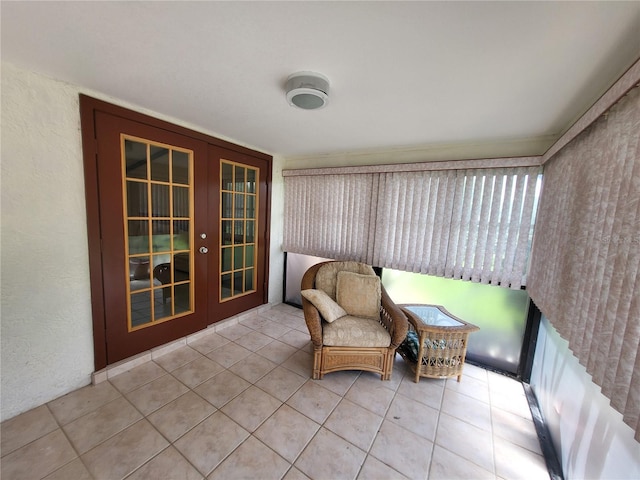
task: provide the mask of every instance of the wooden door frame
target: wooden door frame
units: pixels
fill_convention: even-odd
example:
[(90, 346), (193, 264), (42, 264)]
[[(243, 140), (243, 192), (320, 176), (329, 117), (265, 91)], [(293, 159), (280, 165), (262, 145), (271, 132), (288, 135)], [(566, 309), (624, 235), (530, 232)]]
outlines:
[(241, 146), (131, 110), (80, 94), (79, 99), (84, 170), (90, 279), (94, 349), (94, 365), (96, 371), (107, 367), (106, 330), (105, 305), (101, 241), (100, 208), (97, 156), (98, 154), (95, 115), (98, 111), (144, 124), (203, 141), (209, 144), (255, 157), (267, 161), (267, 193), (265, 262), (263, 267), (265, 274), (265, 283), (263, 303), (268, 301), (269, 256), (271, 200), (272, 156)]

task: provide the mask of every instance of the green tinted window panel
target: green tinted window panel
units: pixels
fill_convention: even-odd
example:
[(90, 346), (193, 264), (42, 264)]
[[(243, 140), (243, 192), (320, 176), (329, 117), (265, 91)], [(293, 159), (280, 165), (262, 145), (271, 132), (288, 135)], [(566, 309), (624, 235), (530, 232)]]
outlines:
[(191, 238), (189, 230), (190, 222), (182, 220), (178, 220), (173, 222), (174, 225), (173, 230), (173, 250), (190, 250), (190, 238)]
[(396, 304), (416, 303), (442, 305), (452, 314), (479, 327), (479, 331), (472, 333), (469, 337), (467, 358), (500, 370), (517, 373), (528, 308), (529, 298), (525, 290), (513, 290), (501, 287), (399, 271), (384, 268), (382, 275), (382, 284)]
[(225, 247), (227, 248), (222, 248), (222, 255), (221, 268), (222, 272), (227, 272), (232, 270), (232, 257), (233, 251), (232, 247)]
[(242, 246), (237, 246), (239, 247), (234, 247), (234, 270), (242, 269), (244, 266), (244, 247)]
[(130, 255), (141, 254), (150, 252), (149, 237), (149, 222), (146, 220), (130, 220), (127, 222), (128, 228), (128, 237), (129, 253)]
[(245, 248), (245, 266), (248, 267), (253, 267), (254, 265), (254, 247), (251, 245), (247, 245)]
[(246, 270), (245, 271), (245, 292), (254, 290), (254, 269), (248, 269)]

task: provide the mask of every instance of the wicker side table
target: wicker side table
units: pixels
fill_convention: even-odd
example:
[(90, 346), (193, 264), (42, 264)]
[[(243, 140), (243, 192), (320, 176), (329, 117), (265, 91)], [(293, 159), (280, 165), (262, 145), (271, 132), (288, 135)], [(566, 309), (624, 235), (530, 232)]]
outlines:
[(458, 318), (448, 312), (444, 307), (436, 305), (415, 304), (401, 306), (409, 321), (410, 326), (416, 333), (418, 337), (418, 347), (417, 357), (415, 361), (400, 347), (398, 351), (411, 367), (415, 374), (415, 383), (419, 382), (420, 377), (437, 378), (457, 377), (457, 381), (460, 382), (466, 354), (468, 337), (470, 333), (479, 330), (479, 327)]

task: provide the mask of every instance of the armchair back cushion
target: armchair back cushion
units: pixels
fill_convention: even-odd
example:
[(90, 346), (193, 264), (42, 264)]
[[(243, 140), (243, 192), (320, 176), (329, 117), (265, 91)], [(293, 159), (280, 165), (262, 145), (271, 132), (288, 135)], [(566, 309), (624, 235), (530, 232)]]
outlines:
[(375, 275), (365, 275), (344, 271), (340, 271), (337, 276), (336, 299), (338, 304), (350, 315), (380, 321), (381, 290), (380, 279)]
[(357, 262), (351, 261), (345, 261), (343, 262), (329, 262), (319, 268), (315, 278), (315, 288), (322, 290), (330, 296), (334, 300), (336, 300), (336, 296), (337, 278), (338, 272), (343, 271), (366, 275), (375, 275), (373, 268), (371, 266)]

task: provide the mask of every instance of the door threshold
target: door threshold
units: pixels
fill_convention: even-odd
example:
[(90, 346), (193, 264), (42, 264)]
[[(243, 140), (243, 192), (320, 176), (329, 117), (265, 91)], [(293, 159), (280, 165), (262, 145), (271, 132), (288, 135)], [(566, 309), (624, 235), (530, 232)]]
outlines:
[(156, 359), (164, 355), (198, 340), (229, 327), (236, 325), (248, 317), (271, 309), (275, 304), (266, 304), (246, 311), (234, 316), (211, 325), (202, 330), (136, 355), (125, 359), (108, 366), (98, 371), (92, 373), (92, 384), (96, 385), (127, 371)]

